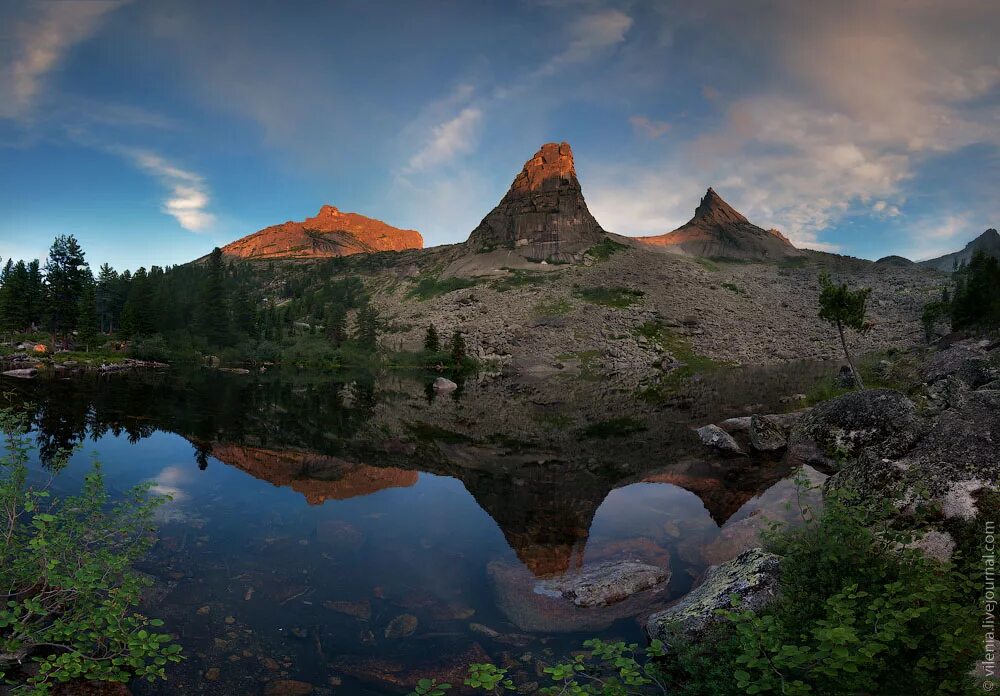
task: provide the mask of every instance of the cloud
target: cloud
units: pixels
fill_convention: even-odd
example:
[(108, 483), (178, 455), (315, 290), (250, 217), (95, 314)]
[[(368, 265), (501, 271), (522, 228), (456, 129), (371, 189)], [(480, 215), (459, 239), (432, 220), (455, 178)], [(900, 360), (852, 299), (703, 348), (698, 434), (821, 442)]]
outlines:
[(567, 67), (588, 61), (602, 52), (623, 42), (626, 34), (633, 24), (632, 18), (619, 10), (611, 9), (590, 14), (580, 18), (570, 27), (571, 42), (563, 51), (553, 57), (536, 71), (536, 76), (542, 77), (552, 75)]
[(646, 137), (654, 139), (660, 138), (670, 130), (671, 124), (664, 121), (652, 120), (644, 116), (632, 116), (629, 121), (635, 132)]
[(406, 169), (409, 173), (424, 170), (450, 161), (459, 155), (472, 152), (477, 145), (483, 113), (481, 109), (471, 106), (462, 109), (456, 116), (438, 125), (433, 127), (430, 139), (409, 161)]
[(169, 192), (161, 210), (174, 217), (183, 228), (193, 232), (203, 232), (209, 230), (215, 221), (215, 216), (206, 210), (210, 199), (204, 179), (200, 175), (177, 167), (155, 153), (139, 150), (124, 150), (137, 166), (156, 177)]
[(124, 4), (124, 0), (77, 0), (73, 2), (49, 2), (30, 5), (31, 11), (25, 19), (9, 20), (8, 28), (3, 34), (3, 48), (0, 54), (0, 117), (19, 118), (27, 116), (41, 94), (46, 76), (58, 67), (68, 52), (76, 45), (88, 39), (97, 31), (104, 16)]

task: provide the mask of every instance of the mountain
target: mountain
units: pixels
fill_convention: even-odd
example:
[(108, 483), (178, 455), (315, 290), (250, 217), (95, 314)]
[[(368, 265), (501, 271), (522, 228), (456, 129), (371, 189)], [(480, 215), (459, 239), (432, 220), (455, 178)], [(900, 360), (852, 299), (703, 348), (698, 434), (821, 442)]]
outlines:
[(589, 212), (576, 175), (572, 151), (568, 142), (545, 144), (524, 166), (501, 201), (472, 232), (466, 244), (474, 253), (486, 253), (498, 250), (513, 250), (517, 255), (532, 261), (569, 262), (577, 260), (579, 254), (605, 238), (605, 232)]
[(301, 222), (290, 221), (269, 227), (230, 243), (222, 248), (223, 254), (247, 259), (326, 258), (381, 251), (398, 251), (423, 247), (423, 239), (418, 231), (399, 229), (378, 220), (354, 213), (346, 213), (333, 206), (324, 205), (316, 216)]
[(945, 272), (950, 272), (963, 263), (968, 263), (977, 251), (981, 251), (993, 257), (1000, 258), (1000, 233), (992, 228), (987, 230), (978, 237), (970, 242), (960, 251), (944, 255), (940, 257), (919, 262), (922, 266)]
[(802, 251), (795, 248), (786, 237), (776, 230), (765, 230), (751, 223), (717, 194), (713, 189), (709, 188), (689, 222), (673, 231), (662, 235), (636, 238), (639, 243), (661, 248), (665, 251), (688, 256), (729, 258), (753, 260), (778, 260), (805, 255)]

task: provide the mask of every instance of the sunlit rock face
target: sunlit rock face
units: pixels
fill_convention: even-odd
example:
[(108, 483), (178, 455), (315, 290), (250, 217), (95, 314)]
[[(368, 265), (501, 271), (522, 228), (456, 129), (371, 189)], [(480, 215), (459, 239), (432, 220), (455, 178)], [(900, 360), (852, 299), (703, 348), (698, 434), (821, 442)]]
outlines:
[(587, 208), (576, 174), (572, 151), (568, 143), (546, 143), (524, 166), (499, 204), (488, 214), (471, 234), (467, 243), (473, 253), (502, 249), (512, 249), (529, 260), (567, 262), (575, 260), (574, 256), (602, 240), (605, 233)]
[(795, 248), (779, 230), (765, 230), (755, 225), (721, 198), (713, 189), (709, 188), (689, 222), (672, 232), (656, 236), (639, 237), (638, 241), (643, 244), (686, 256), (728, 258), (752, 260), (779, 260), (803, 255), (802, 251)]
[(211, 446), (211, 455), (226, 464), (240, 469), (259, 479), (267, 481), (277, 486), (287, 486), (303, 495), (310, 504), (320, 504), (328, 500), (342, 500), (371, 494), (389, 488), (414, 486), (418, 480), (419, 472), (387, 467), (374, 467), (314, 453), (291, 450), (283, 451), (216, 443)]
[(355, 213), (343, 212), (334, 206), (324, 205), (316, 215), (301, 222), (291, 221), (269, 227), (235, 241), (221, 248), (226, 256), (254, 259), (308, 258), (328, 258), (382, 251), (397, 251), (423, 248), (423, 237), (415, 230), (399, 229), (381, 221)]

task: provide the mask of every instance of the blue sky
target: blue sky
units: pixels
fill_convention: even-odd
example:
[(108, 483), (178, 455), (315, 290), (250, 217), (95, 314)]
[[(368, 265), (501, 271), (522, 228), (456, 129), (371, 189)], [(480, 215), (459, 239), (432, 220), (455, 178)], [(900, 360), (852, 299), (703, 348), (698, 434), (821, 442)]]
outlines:
[(1000, 29), (1000, 4), (992, 0), (877, 0), (809, 4), (793, 0), (689, 3), (589, 0), (258, 2), (107, 1), (21, 2), (0, 2), (0, 257), (42, 257), (55, 234), (72, 233), (80, 239), (93, 265), (107, 260), (119, 268), (180, 263), (270, 224), (312, 216), (324, 202), (422, 232), (428, 245), (462, 241), (503, 194), (517, 171), (544, 141), (570, 141), (590, 209), (607, 230), (629, 235), (665, 233), (686, 221), (709, 184), (757, 224), (780, 229), (801, 245), (870, 258), (896, 253), (922, 259), (953, 250), (1000, 221), (1000, 56), (994, 40)]

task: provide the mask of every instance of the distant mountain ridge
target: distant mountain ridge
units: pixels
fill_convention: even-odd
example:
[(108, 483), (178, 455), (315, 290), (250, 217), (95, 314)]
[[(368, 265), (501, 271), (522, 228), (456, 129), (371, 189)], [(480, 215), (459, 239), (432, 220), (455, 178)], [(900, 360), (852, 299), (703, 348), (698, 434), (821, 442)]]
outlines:
[(950, 272), (963, 263), (968, 263), (977, 252), (981, 251), (1000, 260), (1000, 234), (995, 228), (990, 228), (966, 245), (962, 250), (931, 259), (919, 262), (921, 266), (945, 272)]
[(802, 251), (793, 246), (786, 236), (776, 230), (766, 230), (753, 224), (724, 200), (713, 188), (709, 188), (689, 222), (673, 231), (662, 235), (637, 237), (638, 243), (659, 248), (668, 252), (687, 256), (744, 259), (749, 260), (778, 260), (805, 255)]
[(331, 205), (324, 205), (316, 215), (301, 222), (291, 221), (268, 227), (226, 245), (221, 249), (224, 255), (248, 259), (299, 259), (340, 257), (354, 254), (423, 248), (423, 238), (417, 230), (400, 229), (378, 220), (355, 213), (343, 212)]

